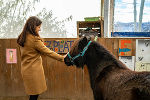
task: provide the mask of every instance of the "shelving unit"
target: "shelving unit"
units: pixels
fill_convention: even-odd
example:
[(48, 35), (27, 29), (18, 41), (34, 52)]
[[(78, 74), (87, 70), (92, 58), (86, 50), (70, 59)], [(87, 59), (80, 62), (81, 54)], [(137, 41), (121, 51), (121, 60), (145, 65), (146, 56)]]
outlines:
[(77, 21), (77, 35), (79, 38), (83, 36), (92, 35), (100, 37), (103, 37), (104, 36), (103, 33), (104, 35), (103, 26), (104, 21), (102, 20), (99, 21)]

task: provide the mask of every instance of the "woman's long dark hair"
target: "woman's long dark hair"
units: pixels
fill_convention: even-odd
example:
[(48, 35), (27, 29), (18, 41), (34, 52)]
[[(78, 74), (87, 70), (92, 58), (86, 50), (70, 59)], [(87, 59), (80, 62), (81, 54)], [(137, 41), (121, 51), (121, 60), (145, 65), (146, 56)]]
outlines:
[(18, 37), (17, 42), (20, 46), (24, 47), (24, 44), (26, 40), (26, 36), (28, 32), (29, 33), (36, 36), (39, 36), (39, 34), (35, 32), (36, 27), (40, 25), (41, 25), (42, 21), (35, 16), (31, 16), (33, 17), (29, 17), (24, 26), (23, 30), (19, 36)]

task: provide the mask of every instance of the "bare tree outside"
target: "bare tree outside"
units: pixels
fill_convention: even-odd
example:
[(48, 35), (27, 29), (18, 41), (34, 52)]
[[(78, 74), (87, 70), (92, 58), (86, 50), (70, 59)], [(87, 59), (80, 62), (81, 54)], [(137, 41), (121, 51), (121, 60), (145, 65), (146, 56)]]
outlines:
[(65, 37), (66, 35), (65, 22), (70, 21), (72, 20), (72, 16), (68, 16), (68, 17), (61, 21), (57, 20), (57, 17), (54, 17), (53, 14), (52, 10), (49, 11), (44, 8), (35, 15), (31, 15), (33, 14), (31, 13), (35, 11), (35, 4), (40, 3), (40, 0), (0, 0), (0, 38), (17, 38), (20, 33), (21, 32), (26, 20), (27, 20), (29, 16), (37, 16), (41, 19), (43, 23), (42, 26), (42, 30), (41, 32), (43, 37)]

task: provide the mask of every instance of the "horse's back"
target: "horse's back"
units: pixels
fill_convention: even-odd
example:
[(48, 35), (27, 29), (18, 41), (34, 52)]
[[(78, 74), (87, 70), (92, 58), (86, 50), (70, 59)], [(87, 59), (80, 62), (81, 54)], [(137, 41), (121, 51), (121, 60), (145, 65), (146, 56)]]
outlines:
[[(125, 77), (126, 79), (120, 88), (122, 91), (120, 93), (120, 100), (150, 100), (150, 72), (133, 72), (131, 71), (129, 76), (128, 77), (130, 78)], [(119, 96), (118, 99), (119, 100)]]
[(139, 100), (150, 100), (150, 72), (146, 71), (144, 72), (136, 72), (137, 75), (134, 80), (136, 81), (132, 81), (135, 83), (134, 92), (136, 95), (138, 99)]
[[(150, 72), (136, 72), (128, 70), (117, 70), (111, 73), (107, 76), (102, 80), (101, 81), (99, 86), (101, 87), (102, 92), (104, 96), (104, 100), (150, 100)], [(103, 87), (102, 85), (103, 83)]]

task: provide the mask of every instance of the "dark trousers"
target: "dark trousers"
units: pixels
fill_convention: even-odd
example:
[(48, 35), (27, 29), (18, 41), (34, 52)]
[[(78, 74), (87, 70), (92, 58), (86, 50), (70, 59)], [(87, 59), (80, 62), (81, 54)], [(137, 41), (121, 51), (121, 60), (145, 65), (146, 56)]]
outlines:
[(29, 100), (37, 100), (39, 95), (30, 95)]

